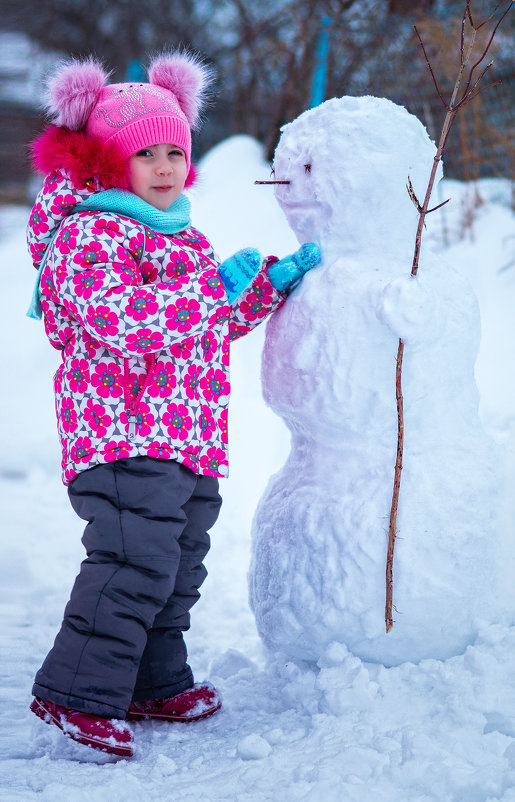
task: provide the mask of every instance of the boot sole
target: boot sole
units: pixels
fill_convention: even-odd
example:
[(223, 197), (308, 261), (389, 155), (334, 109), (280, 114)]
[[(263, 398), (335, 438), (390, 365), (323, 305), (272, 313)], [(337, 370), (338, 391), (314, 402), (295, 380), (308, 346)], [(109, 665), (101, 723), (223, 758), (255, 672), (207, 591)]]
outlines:
[(220, 701), (216, 706), (202, 713), (192, 716), (176, 714), (148, 714), (128, 712), (125, 721), (139, 721), (147, 719), (156, 719), (180, 722), (187, 723), (201, 720), (211, 716), (221, 708), (222, 703)]
[(70, 731), (64, 729), (61, 720), (58, 718), (45, 706), (44, 701), (35, 698), (30, 705), (30, 710), (43, 721), (48, 724), (54, 724), (62, 731), (64, 735), (79, 743), (101, 751), (125, 757), (131, 757), (133, 754), (132, 746), (114, 745), (109, 744), (104, 741), (98, 740), (86, 735)]

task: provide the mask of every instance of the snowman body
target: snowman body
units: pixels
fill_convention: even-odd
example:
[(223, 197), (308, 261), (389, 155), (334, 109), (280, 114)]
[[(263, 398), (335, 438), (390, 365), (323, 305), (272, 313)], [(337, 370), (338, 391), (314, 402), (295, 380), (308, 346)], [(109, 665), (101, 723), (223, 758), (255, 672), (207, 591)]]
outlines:
[[(423, 250), (418, 279), (409, 280), (417, 214), (405, 188), (408, 174), (418, 195), (423, 197), (435, 149), (421, 123), (399, 106), (378, 98), (339, 98), (307, 112), (284, 128), (274, 161), (276, 179), (291, 181), (277, 187), (277, 198), (300, 242), (314, 240), (322, 243), (323, 265), (309, 273), (268, 323), (262, 370), (265, 401), (283, 418), (291, 433), (291, 452), (283, 468), (270, 481), (254, 517), (252, 561), (249, 574), (250, 601), (261, 637), (268, 647), (292, 658), (316, 662), (332, 641), (342, 642), (360, 658), (390, 665), (431, 657), (443, 659), (463, 651), (474, 639), (480, 619), (491, 615), (495, 581), (498, 478), (493, 445), (480, 424), (474, 369), (480, 334), (478, 304), (467, 281), (439, 258)], [(405, 340), (403, 376), (405, 442), (394, 571), (394, 628), (386, 635), (384, 622), (386, 550), (397, 443), (395, 371), (399, 335)]]

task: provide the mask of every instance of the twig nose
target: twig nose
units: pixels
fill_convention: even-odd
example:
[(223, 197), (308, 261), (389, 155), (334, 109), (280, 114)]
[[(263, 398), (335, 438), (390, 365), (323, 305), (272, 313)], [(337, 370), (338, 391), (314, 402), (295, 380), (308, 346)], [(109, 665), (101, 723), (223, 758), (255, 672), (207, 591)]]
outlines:
[(288, 180), (272, 180), (260, 181), (256, 180), (253, 184), (284, 184), (286, 185), (292, 183)]

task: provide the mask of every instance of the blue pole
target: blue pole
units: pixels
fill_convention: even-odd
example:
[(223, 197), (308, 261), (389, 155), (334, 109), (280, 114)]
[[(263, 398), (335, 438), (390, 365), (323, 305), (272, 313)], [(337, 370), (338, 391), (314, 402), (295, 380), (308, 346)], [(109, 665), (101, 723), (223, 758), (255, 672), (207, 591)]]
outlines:
[(326, 17), (322, 17), (322, 26), (319, 35), (316, 54), (315, 67), (313, 77), (310, 104), (311, 109), (321, 104), (325, 99), (327, 84), (328, 60), (330, 45), (330, 28), (333, 22), (332, 18)]
[(126, 80), (130, 83), (139, 83), (145, 81), (145, 74), (143, 68), (141, 64), (138, 60), (134, 59), (129, 61), (127, 65), (126, 72), (127, 77)]

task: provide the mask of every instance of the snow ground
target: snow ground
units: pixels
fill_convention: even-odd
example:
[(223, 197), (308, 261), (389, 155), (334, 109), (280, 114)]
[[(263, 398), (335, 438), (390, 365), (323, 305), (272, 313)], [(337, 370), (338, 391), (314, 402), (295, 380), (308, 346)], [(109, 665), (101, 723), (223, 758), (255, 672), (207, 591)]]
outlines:
[[(0, 398), (4, 442), (0, 455), (0, 488), (3, 510), (0, 569), (2, 593), (1, 675), (0, 798), (3, 802), (54, 801), (63, 796), (90, 802), (172, 799), (181, 802), (257, 802), (272, 800), (312, 802), (512, 802), (515, 798), (515, 628), (513, 620), (486, 623), (464, 653), (444, 661), (430, 660), (388, 668), (360, 661), (339, 644), (332, 644), (316, 668), (265, 655), (246, 601), (252, 513), (270, 475), (280, 467), (288, 450), (287, 430), (261, 401), (259, 377), (263, 330), (238, 342), (233, 349), (233, 378), (231, 478), (223, 481), (224, 509), (212, 533), (212, 549), (206, 562), (209, 572), (187, 641), (196, 678), (209, 677), (222, 691), (225, 706), (212, 719), (185, 726), (146, 722), (135, 725), (136, 755), (131, 761), (115, 759), (69, 741), (28, 712), (32, 679), (55, 635), (82, 552), (80, 541), (82, 523), (73, 515), (61, 484), (50, 380), (59, 356), (48, 346), (41, 327), (24, 316), (34, 280), (23, 241), (27, 209), (8, 208), (0, 210), (0, 252), (10, 298), (2, 313), (4, 390)], [(514, 449), (515, 401), (514, 330), (515, 268), (506, 267), (515, 256), (515, 221), (504, 200), (501, 182), (483, 182), (479, 188), (485, 202), (477, 211), (471, 235), (458, 239), (465, 187), (447, 182), (454, 202), (445, 207), (449, 248), (445, 258), (468, 274), (481, 303), (483, 336), (477, 367), (483, 422), (509, 455)], [(213, 240), (222, 257), (248, 243), (283, 256), (297, 245), (268, 188), (252, 186), (253, 179), (269, 177), (257, 144), (240, 136), (214, 149), (204, 160), (204, 179), (194, 198), (194, 220)], [(258, 462), (250, 457), (247, 442), (254, 432), (264, 447)], [(442, 219), (432, 219), (427, 237), (437, 243), (442, 235)], [(235, 218), (230, 217), (235, 192), (239, 198)]]

